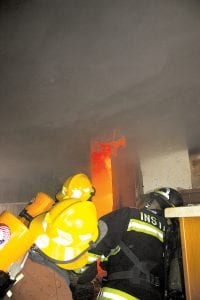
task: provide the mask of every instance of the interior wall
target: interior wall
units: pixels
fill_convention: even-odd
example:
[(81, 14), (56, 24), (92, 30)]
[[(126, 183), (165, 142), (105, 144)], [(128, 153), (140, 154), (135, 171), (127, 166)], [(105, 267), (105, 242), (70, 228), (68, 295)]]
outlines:
[(200, 151), (196, 152), (198, 153), (194, 153), (190, 155), (191, 172), (192, 174), (192, 187), (195, 189), (200, 189)]
[(190, 189), (184, 189), (181, 191), (182, 197), (183, 195), (183, 200), (186, 205), (195, 205), (200, 204), (200, 152), (199, 150), (189, 154), (191, 155), (189, 156), (190, 160), (191, 174), (192, 188)]
[(143, 149), (144, 151), (140, 153), (140, 158), (143, 180), (143, 188), (144, 194), (156, 188), (163, 186), (168, 186), (179, 189), (191, 189), (192, 185), (191, 176), (190, 162), (189, 157), (187, 146), (182, 139), (178, 145), (179, 146), (174, 147), (170, 140), (160, 139), (156, 141), (154, 138), (154, 143), (148, 145), (148, 152)]

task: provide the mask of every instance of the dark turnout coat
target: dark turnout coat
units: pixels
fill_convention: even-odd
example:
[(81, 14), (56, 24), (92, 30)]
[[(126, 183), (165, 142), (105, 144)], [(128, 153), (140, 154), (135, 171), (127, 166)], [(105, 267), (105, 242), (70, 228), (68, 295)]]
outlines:
[(129, 299), (128, 295), (141, 299), (162, 299), (164, 287), (164, 250), (165, 232), (167, 224), (166, 219), (154, 210), (132, 208), (129, 207), (116, 210), (102, 217), (99, 224), (103, 225), (103, 233), (99, 240), (90, 251), (91, 255), (95, 255), (100, 258), (102, 268), (107, 271), (107, 276), (103, 281), (102, 298), (109, 293), (109, 297), (117, 298), (116, 295), (127, 295), (125, 299)]

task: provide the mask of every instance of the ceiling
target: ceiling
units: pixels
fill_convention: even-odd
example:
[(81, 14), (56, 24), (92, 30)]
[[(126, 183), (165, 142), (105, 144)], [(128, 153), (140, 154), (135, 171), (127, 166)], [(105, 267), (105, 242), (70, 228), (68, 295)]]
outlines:
[(42, 190), (52, 195), (64, 179), (74, 172), (88, 172), (88, 159), (91, 140), (111, 140), (114, 132), (124, 136), (140, 149), (140, 147), (148, 147), (148, 143), (161, 135), (167, 138), (173, 137), (173, 144), (181, 134), (191, 151), (200, 148), (200, 5), (199, 1), (187, 0), (162, 1), (106, 0), (26, 0), (0, 1), (0, 38), (1, 42), (0, 49), (1, 94), (0, 109), (0, 138), (1, 158), (0, 179), (1, 185), (0, 202), (28, 201), (37, 192)]

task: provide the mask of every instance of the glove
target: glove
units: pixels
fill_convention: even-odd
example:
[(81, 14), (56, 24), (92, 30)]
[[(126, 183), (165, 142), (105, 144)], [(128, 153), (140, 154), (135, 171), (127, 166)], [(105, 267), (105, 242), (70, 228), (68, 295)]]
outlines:
[(80, 274), (76, 274), (75, 272), (71, 271), (69, 271), (70, 285), (71, 286), (69, 286), (72, 293), (73, 300), (94, 300), (96, 299), (98, 294), (101, 287), (101, 283), (99, 279), (96, 277), (92, 280), (87, 282), (85, 281), (87, 277), (88, 276), (81, 277), (84, 275)]
[(82, 284), (77, 283), (76, 285), (70, 285), (70, 287), (72, 294), (74, 300), (93, 300), (97, 299), (97, 296), (99, 292), (101, 287), (101, 283), (98, 279), (97, 277), (90, 282)]
[(95, 299), (94, 296), (94, 288), (93, 284), (89, 282), (90, 283), (78, 284), (74, 285), (70, 285), (70, 289), (72, 293), (73, 300), (91, 300)]
[(15, 280), (11, 280), (9, 274), (4, 272), (5, 271), (0, 271), (0, 299), (3, 299), (4, 295), (5, 296), (7, 292), (15, 282)]
[(72, 293), (72, 296), (74, 300), (94, 300), (96, 299), (98, 294), (101, 287), (101, 283), (99, 279), (95, 277), (97, 273), (97, 269), (96, 262), (92, 264), (88, 266), (88, 267), (82, 274), (78, 274), (73, 271), (69, 271), (70, 284), (70, 288)]

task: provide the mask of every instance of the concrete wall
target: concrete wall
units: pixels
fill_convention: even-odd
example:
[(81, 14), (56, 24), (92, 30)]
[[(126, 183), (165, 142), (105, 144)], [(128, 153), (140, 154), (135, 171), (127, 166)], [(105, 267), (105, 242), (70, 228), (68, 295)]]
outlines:
[(170, 140), (168, 141), (160, 139), (158, 143), (154, 138), (154, 143), (148, 146), (148, 151), (143, 150), (140, 154), (140, 158), (143, 180), (143, 189), (144, 193), (148, 192), (158, 187), (167, 186), (183, 189), (189, 189), (192, 187), (191, 176), (190, 162), (187, 147), (183, 140), (179, 142), (178, 146), (174, 147)]
[(190, 160), (192, 176), (192, 187), (196, 189), (200, 189), (200, 153), (198, 150), (198, 153), (193, 153), (195, 154), (190, 155)]

